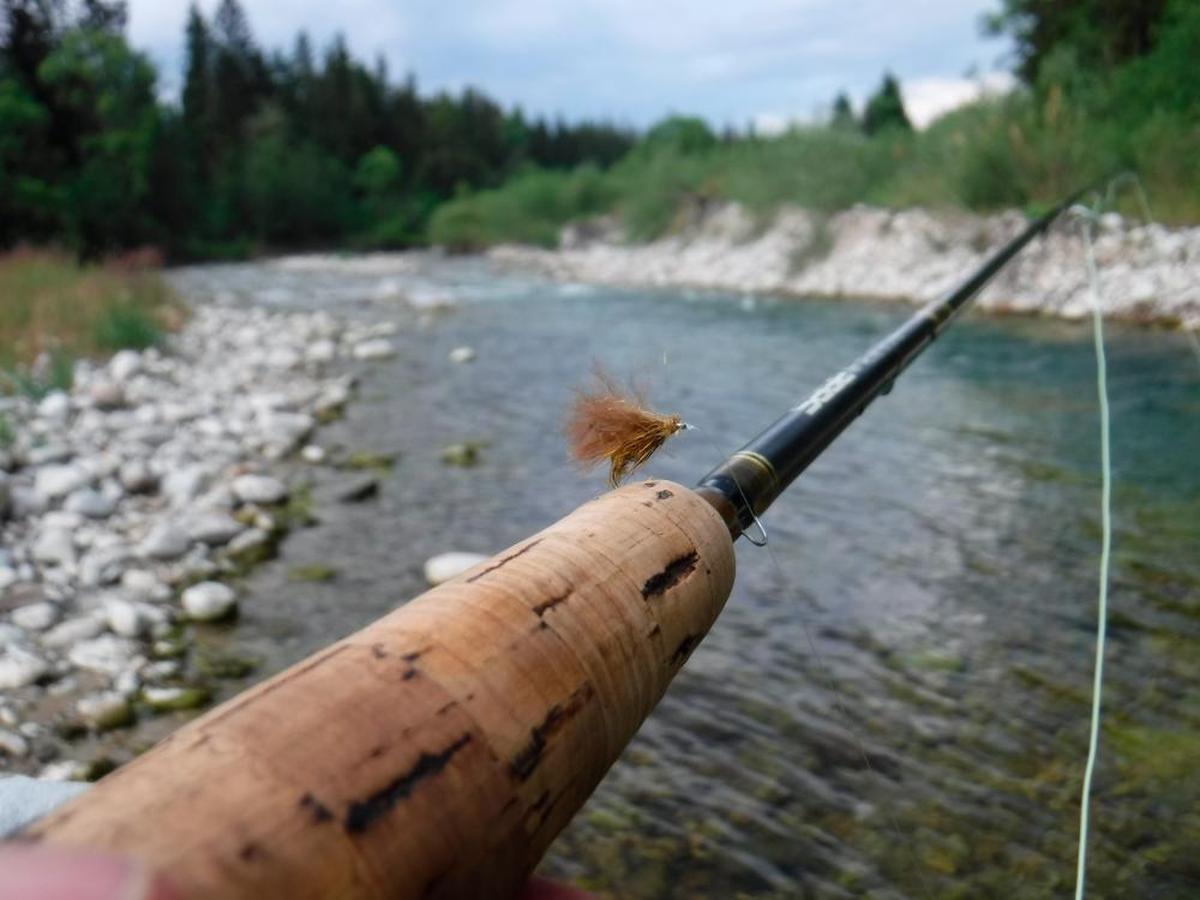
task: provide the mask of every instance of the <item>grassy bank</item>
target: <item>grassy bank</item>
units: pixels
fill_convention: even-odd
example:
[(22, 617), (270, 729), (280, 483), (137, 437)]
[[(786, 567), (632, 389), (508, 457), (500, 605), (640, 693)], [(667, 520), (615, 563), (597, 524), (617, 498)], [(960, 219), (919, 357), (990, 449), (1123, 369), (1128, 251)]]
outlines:
[(0, 392), (23, 391), (36, 394), (54, 387), (69, 387), (73, 360), (82, 357), (100, 357), (123, 348), (143, 349), (159, 342), (165, 330), (178, 323), (183, 312), (170, 290), (153, 268), (154, 259), (145, 254), (131, 255), (104, 265), (78, 266), (69, 256), (47, 251), (19, 250), (0, 256)]
[[(458, 249), (476, 249), (507, 240), (552, 245), (563, 223), (602, 212), (619, 214), (631, 240), (649, 239), (669, 231), (683, 209), (708, 201), (736, 201), (765, 218), (785, 203), (831, 213), (860, 202), (899, 208), (918, 206), (988, 212), (1012, 207), (1033, 210), (1047, 207), (1075, 187), (1119, 170), (1133, 170), (1141, 176), (1159, 221), (1174, 224), (1200, 223), (1200, 127), (1188, 117), (1162, 113), (1131, 122), (1069, 103), (1063, 90), (1051, 89), (1043, 92), (1023, 91), (973, 104), (947, 115), (922, 132), (893, 131), (869, 137), (856, 130), (831, 127), (802, 127), (776, 138), (740, 139), (697, 147), (643, 144), (605, 173), (586, 167), (569, 173), (529, 170), (498, 189), (462, 196), (440, 207), (431, 219), (430, 241)], [(1126, 196), (1118, 208), (1135, 215), (1139, 213), (1134, 196)]]

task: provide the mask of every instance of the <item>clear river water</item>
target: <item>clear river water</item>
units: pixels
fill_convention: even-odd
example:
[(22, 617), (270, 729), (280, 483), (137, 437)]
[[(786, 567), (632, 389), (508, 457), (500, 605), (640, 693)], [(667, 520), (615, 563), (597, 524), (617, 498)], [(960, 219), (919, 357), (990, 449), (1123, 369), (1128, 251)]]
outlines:
[[(541, 871), (615, 897), (1065, 897), (1073, 884), (1080, 784), (1086, 749), (1099, 549), (1099, 443), (1090, 326), (969, 314), (960, 321), (781, 498), (765, 517), (769, 548), (738, 544), (738, 582), (719, 622), (593, 798), (549, 852)], [(637, 375), (656, 407), (681, 414), (699, 430), (676, 437), (645, 473), (689, 484), (910, 314), (903, 306), (603, 288), (544, 281), (475, 259), (410, 258), (306, 265), (261, 263), (176, 270), (172, 280), (195, 303), (216, 297), (277, 308), (327, 308), (340, 315), (397, 322), (396, 359), (362, 365), (359, 393), (345, 417), (320, 431), (321, 444), (397, 456), (373, 502), (346, 506), (327, 498), (346, 474), (298, 462), (285, 464), (292, 482), (311, 481), (317, 524), (292, 533), (279, 556), (246, 576), (241, 620), (209, 637), (262, 663), (253, 678), (267, 676), (423, 591), (422, 562), (446, 549), (498, 552), (603, 490), (604, 473), (582, 474), (568, 462), (560, 427), (574, 387), (584, 384), (595, 360), (620, 376)], [(1095, 788), (1091, 897), (1200, 897), (1200, 412), (1200, 359), (1181, 335), (1113, 327), (1109, 337), (1114, 440), (1116, 530), (1103, 742)], [(444, 465), (441, 448), (463, 440), (485, 442), (474, 468)], [(295, 579), (302, 566), (329, 566), (337, 576), (321, 583)], [(453, 364), (446, 355), (461, 344), (478, 351), (472, 364)]]

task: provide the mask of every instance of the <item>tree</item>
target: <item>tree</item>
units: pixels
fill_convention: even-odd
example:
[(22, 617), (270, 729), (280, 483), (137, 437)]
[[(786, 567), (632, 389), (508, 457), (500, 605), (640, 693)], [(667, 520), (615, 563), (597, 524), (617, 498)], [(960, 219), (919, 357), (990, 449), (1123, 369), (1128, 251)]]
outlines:
[(190, 8), (186, 28), (185, 77), (181, 98), (184, 123), (190, 133), (191, 139), (199, 150), (197, 155), (206, 163), (208, 154), (202, 151), (213, 124), (212, 46), (208, 26), (194, 3)]
[(48, 117), (47, 112), (15, 78), (0, 79), (0, 246), (7, 246), (21, 240), (36, 240), (52, 238), (59, 227), (61, 198), (52, 181), (52, 174), (37, 165), (45, 145)]
[(157, 134), (158, 110), (155, 101), (155, 70), (147, 58), (129, 48), (122, 35), (82, 28), (67, 33), (60, 46), (39, 66), (39, 79), (53, 100), (54, 106), (74, 126), (75, 160), (59, 177), (68, 194), (65, 223), (72, 242), (88, 255), (143, 242), (149, 231), (145, 205), (149, 195), (149, 172)]
[(395, 194), (401, 185), (402, 164), (395, 154), (387, 147), (377, 146), (359, 160), (354, 176), (355, 187), (370, 201), (382, 201)]
[(830, 122), (831, 127), (842, 130), (853, 130), (858, 128), (859, 124), (856, 118), (850, 101), (845, 92), (841, 92), (836, 97), (833, 104)]
[(246, 16), (238, 0), (222, 0), (213, 19), (212, 35), (214, 50), (212, 65), (212, 116), (211, 127), (215, 137), (223, 146), (236, 147), (241, 143), (243, 127), (269, 92), (269, 82), (265, 63), (255, 44)]
[(1045, 62), (1059, 49), (1070, 46), (1081, 65), (1087, 70), (1111, 71), (1130, 60), (1148, 53), (1154, 45), (1158, 29), (1171, 0), (1001, 0), (1001, 10), (985, 17), (983, 24), (985, 32), (993, 35), (1006, 34), (1014, 40), (1018, 75), (1027, 83), (1034, 85)]
[(874, 135), (887, 130), (899, 130), (911, 131), (912, 127), (905, 110), (898, 82), (891, 73), (885, 73), (882, 83), (875, 93), (868, 99), (862, 118), (862, 128), (867, 135)]
[(689, 154), (702, 152), (715, 146), (716, 139), (708, 125), (701, 119), (695, 117), (679, 116), (671, 116), (654, 125), (646, 135), (643, 144), (652, 149), (668, 147), (684, 154)]

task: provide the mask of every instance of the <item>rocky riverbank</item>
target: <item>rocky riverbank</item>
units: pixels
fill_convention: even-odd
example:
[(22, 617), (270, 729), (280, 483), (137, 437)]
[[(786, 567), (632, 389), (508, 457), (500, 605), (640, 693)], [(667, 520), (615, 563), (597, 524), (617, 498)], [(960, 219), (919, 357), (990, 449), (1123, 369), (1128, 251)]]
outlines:
[(54, 392), (42, 398), (0, 398), (7, 442), (0, 452), (0, 768), (66, 779), (99, 774), (75, 749), (81, 741), (133, 722), (206, 704), (214, 677), (245, 671), (245, 661), (204, 654), (195, 645), (195, 629), (236, 618), (238, 594), (230, 582), (249, 565), (268, 556), (291, 522), (305, 514), (304, 488), (275, 472), (278, 460), (295, 455), (307, 465), (324, 462), (327, 454), (314, 437), (322, 422), (336, 416), (352, 397), (353, 381), (342, 361), (379, 359), (392, 355), (391, 325), (349, 325), (324, 312), (278, 312), (237, 305), (206, 304), (197, 309), (166, 351), (122, 351), (104, 365), (79, 363), (71, 392)]
[[(616, 221), (600, 220), (567, 227), (557, 251), (505, 245), (490, 252), (495, 261), (532, 268), (560, 279), (632, 286), (681, 287), (813, 297), (851, 297), (924, 303), (948, 290), (1027, 223), (1019, 212), (983, 216), (915, 210), (896, 211), (860, 206), (828, 217), (797, 209), (785, 209), (765, 226), (736, 205), (717, 205), (698, 212), (672, 234), (647, 244), (627, 244)], [(1104, 309), (1110, 318), (1200, 328), (1200, 228), (1170, 229), (1157, 225), (1139, 225), (1111, 213), (1100, 220), (1095, 246)], [(1065, 217), (1044, 237), (1034, 242), (983, 291), (978, 305), (991, 311), (1081, 318), (1091, 310), (1079, 224)]]

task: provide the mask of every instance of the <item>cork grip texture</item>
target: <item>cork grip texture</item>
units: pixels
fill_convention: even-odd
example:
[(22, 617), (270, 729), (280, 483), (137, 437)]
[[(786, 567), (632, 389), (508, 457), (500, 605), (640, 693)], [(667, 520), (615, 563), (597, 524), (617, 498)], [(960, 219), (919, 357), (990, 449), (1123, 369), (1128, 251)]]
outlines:
[(732, 586), (735, 557), (727, 528), (709, 505), (687, 489), (666, 481), (647, 481), (606, 494), (543, 531), (208, 713), (27, 831), (25, 839), (105, 849), (141, 858), (168, 875), (186, 897), (505, 897), (520, 887), (549, 845), (603, 777), (720, 612)]

